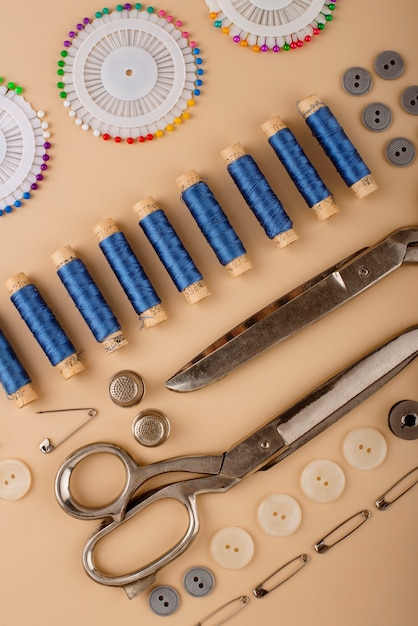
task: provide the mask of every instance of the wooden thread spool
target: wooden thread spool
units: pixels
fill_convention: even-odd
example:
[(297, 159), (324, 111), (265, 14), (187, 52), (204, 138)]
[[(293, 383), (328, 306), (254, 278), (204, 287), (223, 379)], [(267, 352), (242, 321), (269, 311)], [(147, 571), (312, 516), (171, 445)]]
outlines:
[[(133, 306), (134, 309), (139, 316), (145, 328), (151, 328), (168, 319), (167, 315), (157, 295), (154, 291), (133, 251), (130, 247), (128, 242), (124, 238), (125, 248), (125, 254), (129, 255), (132, 268), (132, 273), (122, 270), (118, 266), (125, 260), (119, 257), (117, 266), (113, 263), (109, 255), (105, 253), (106, 257)], [(93, 227), (93, 231), (97, 238), (102, 251), (104, 251), (104, 244), (101, 242), (111, 243), (110, 237), (120, 232), (116, 224), (112, 218), (106, 218)], [(142, 289), (150, 293), (150, 297), (156, 303), (148, 308), (141, 307), (141, 298), (137, 296)], [(132, 293), (132, 284), (135, 293)]]
[[(253, 267), (246, 253), (245, 252), (225, 263), (225, 266), (234, 279)], [(182, 194), (183, 200), (187, 203), (184, 192), (198, 184), (203, 182), (198, 173), (194, 170), (190, 170), (177, 178), (176, 182)], [(203, 233), (219, 259), (221, 255), (217, 252), (216, 244), (212, 243), (210, 236), (206, 236), (206, 230), (203, 218), (205, 216), (199, 216), (199, 208), (204, 214), (204, 206), (194, 208), (188, 204), (193, 216), (201, 229)], [(217, 215), (218, 222), (222, 221), (224, 228), (234, 232), (229, 222), (221, 207), (218, 204)], [(213, 204), (217, 201), (213, 197)], [(239, 246), (243, 251), (243, 245)], [(238, 239), (236, 234), (234, 238)]]
[[(56, 363), (50, 360), (66, 381), (84, 370), (84, 365), (80, 360), (74, 349), (74, 352), (66, 356), (60, 361)], [(24, 272), (15, 275), (6, 281), (6, 287), (8, 290), (11, 297), (12, 297), (26, 287), (32, 287), (36, 289)], [(45, 341), (43, 341), (42, 337), (37, 336), (28, 323), (27, 319), (24, 319), (38, 343), (43, 347), (45, 353)], [(49, 312), (51, 319), (56, 326), (58, 331), (65, 335), (54, 316), (49, 310), (46, 304), (42, 301), (45, 307)], [(52, 329), (50, 328), (43, 328), (46, 335), (46, 341), (51, 340), (51, 336), (49, 334)]]
[(0, 381), (9, 399), (13, 400), (18, 408), (21, 408), (32, 402), (38, 398), (37, 394), (33, 387), (29, 376), (19, 361), (13, 349), (2, 331), (0, 329), (0, 368), (1, 374)]

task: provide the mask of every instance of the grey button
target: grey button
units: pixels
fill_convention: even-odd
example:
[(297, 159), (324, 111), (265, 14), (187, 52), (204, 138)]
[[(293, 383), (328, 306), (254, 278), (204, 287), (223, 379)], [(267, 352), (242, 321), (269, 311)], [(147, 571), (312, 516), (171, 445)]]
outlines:
[(371, 131), (378, 132), (386, 130), (392, 124), (392, 114), (389, 108), (381, 102), (374, 102), (364, 108), (362, 114), (362, 120), (364, 125)]
[(156, 409), (147, 409), (138, 414), (134, 419), (132, 426), (132, 431), (135, 438), (140, 444), (149, 447), (154, 447), (159, 445), (165, 441), (169, 435), (170, 431), (170, 423), (166, 415)]
[(414, 144), (404, 137), (397, 137), (388, 143), (386, 147), (386, 156), (389, 162), (395, 166), (402, 167), (409, 165), (414, 161), (416, 153)]
[(365, 69), (361, 67), (352, 67), (345, 72), (343, 76), (342, 83), (345, 90), (352, 95), (362, 95), (370, 91), (372, 84), (372, 78), (369, 72)]
[(406, 88), (403, 92), (401, 96), (401, 104), (404, 110), (409, 113), (413, 115), (418, 115), (418, 86), (414, 85), (415, 86), (410, 86)]
[(118, 405), (124, 407), (130, 407), (138, 404), (143, 397), (145, 392), (145, 384), (142, 378), (136, 373), (130, 370), (123, 370), (113, 375), (109, 383), (109, 393), (113, 402)]
[(402, 57), (396, 52), (388, 50), (379, 54), (375, 60), (375, 69), (379, 76), (389, 80), (395, 79), (402, 75), (404, 71), (404, 63)]
[(184, 584), (185, 588), (192, 596), (199, 597), (207, 595), (214, 588), (214, 577), (212, 573), (209, 569), (201, 567), (197, 567), (189, 570), (184, 577)]
[(149, 596), (149, 604), (154, 613), (162, 616), (174, 613), (178, 608), (180, 601), (178, 593), (174, 588), (167, 586), (161, 586), (154, 589)]

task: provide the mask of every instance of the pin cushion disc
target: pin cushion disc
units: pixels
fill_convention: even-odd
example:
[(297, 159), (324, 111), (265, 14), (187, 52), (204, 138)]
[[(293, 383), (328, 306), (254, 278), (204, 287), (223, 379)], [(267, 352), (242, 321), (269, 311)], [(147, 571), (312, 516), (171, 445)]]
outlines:
[(119, 5), (113, 10), (105, 8), (97, 12), (93, 19), (86, 17), (69, 32), (58, 62), (58, 88), (64, 104), (76, 125), (104, 139), (130, 143), (149, 141), (170, 131), (190, 117), (189, 109), (195, 104), (195, 97), (200, 95), (203, 71), (200, 51), (195, 42), (189, 39), (189, 33), (182, 30), (182, 21), (175, 19), (166, 11), (136, 3)]
[(249, 47), (255, 52), (265, 52), (270, 50), (274, 52), (285, 51), (302, 47), (305, 43), (309, 43), (315, 35), (319, 34), (332, 19), (332, 13), (335, 8), (335, 2), (324, 2), (324, 0), (206, 0), (214, 26), (222, 32), (229, 35), (234, 41), (243, 47)]
[(0, 77), (0, 217), (9, 214), (20, 207), (31, 198), (33, 192), (38, 189), (40, 183), (44, 178), (44, 174), (48, 167), (50, 143), (50, 134), (43, 110), (36, 112), (22, 94), (23, 88), (12, 82), (3, 85), (4, 80)]

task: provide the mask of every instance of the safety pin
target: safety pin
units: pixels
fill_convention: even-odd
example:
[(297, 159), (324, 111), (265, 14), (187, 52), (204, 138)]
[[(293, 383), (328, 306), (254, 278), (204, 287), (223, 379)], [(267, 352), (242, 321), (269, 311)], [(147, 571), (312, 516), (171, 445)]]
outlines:
[[(309, 554), (301, 554), (287, 562), (269, 576), (253, 589), (253, 593), (255, 597), (259, 598), (263, 597), (280, 586), (285, 582), (291, 578), (297, 573), (307, 564), (310, 559)], [(279, 582), (273, 587), (269, 589), (264, 588), (265, 583), (269, 582), (272, 578), (295, 563), (298, 563), (298, 567)]]
[(39, 445), (39, 448), (42, 453), (46, 454), (54, 450), (60, 445), (66, 441), (73, 435), (86, 425), (90, 420), (96, 416), (97, 412), (96, 408), (81, 407), (77, 408), (61, 409), (53, 410), (49, 410), (37, 411), (38, 414), (47, 413), (67, 412), (74, 411), (87, 411), (88, 419), (79, 425), (76, 429), (72, 431), (57, 443), (56, 444), (52, 444), (49, 438), (45, 438)]
[(227, 602), (205, 617), (194, 626), (201, 626), (207, 622), (210, 619), (222, 611), (230, 606), (235, 603), (240, 603), (238, 607), (230, 614), (225, 617), (222, 621), (212, 624), (212, 626), (220, 626), (225, 623), (233, 617), (248, 605), (250, 598), (246, 595), (242, 595)]
[[(344, 521), (332, 530), (328, 534), (315, 544), (315, 550), (319, 553), (324, 553), (341, 541), (349, 536), (356, 530), (366, 521), (371, 517), (371, 511), (366, 509), (353, 515)], [(362, 519), (354, 527), (341, 537), (332, 543), (330, 544), (325, 543), (327, 539), (342, 528), (350, 524), (351, 521), (360, 516)]]
[(379, 510), (383, 511), (387, 509), (392, 504), (405, 494), (417, 484), (418, 478), (415, 479), (415, 481), (404, 489), (397, 495), (390, 500), (388, 500), (390, 493), (398, 487), (405, 481), (415, 472), (418, 470), (418, 467), (413, 468), (413, 469), (403, 476), (388, 489), (385, 494), (379, 497), (375, 503), (375, 505)]

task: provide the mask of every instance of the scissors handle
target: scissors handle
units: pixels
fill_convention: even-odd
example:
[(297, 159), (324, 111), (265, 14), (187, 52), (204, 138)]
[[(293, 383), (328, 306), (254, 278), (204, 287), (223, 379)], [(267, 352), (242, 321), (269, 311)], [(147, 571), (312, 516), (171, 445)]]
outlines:
[[(62, 465), (57, 474), (55, 482), (55, 492), (58, 502), (66, 512), (76, 518), (88, 520), (105, 518), (109, 517), (116, 521), (120, 521), (123, 517), (130, 497), (138, 487), (138, 465), (126, 451), (115, 445), (104, 443), (94, 443), (76, 450)], [(103, 507), (93, 507), (85, 506), (76, 500), (72, 494), (70, 485), (72, 473), (79, 463), (94, 454), (100, 453), (112, 454), (118, 458), (124, 466), (126, 478), (124, 486), (118, 496)]]

